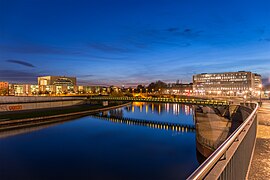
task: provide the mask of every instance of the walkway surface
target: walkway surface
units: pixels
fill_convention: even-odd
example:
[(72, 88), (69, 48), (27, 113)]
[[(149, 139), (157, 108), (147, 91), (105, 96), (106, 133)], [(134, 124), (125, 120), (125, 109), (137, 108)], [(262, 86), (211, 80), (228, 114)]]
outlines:
[(258, 113), (258, 124), (257, 137), (255, 150), (252, 161), (248, 179), (253, 180), (266, 179), (270, 179), (270, 100), (263, 102), (263, 104)]

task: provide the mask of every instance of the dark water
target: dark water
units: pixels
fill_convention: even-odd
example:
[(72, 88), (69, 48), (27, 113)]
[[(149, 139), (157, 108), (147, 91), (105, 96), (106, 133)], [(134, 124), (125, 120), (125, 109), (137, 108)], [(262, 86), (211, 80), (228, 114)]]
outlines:
[(31, 180), (46, 179), (44, 180), (65, 179), (109, 179), (126, 180), (130, 179), (139, 180), (145, 179), (150, 180), (165, 179), (163, 180), (178, 179), (184, 179), (199, 166), (196, 157), (195, 131), (175, 131), (158, 128), (151, 128), (142, 124), (136, 125), (129, 122), (123, 123), (119, 123), (123, 117), (161, 122), (167, 122), (193, 125), (193, 111), (190, 106), (175, 104), (157, 104), (133, 103), (133, 106), (125, 107), (102, 114), (116, 117), (119, 119), (118, 123), (105, 119), (100, 119), (90, 116), (59, 124), (39, 130), (0, 139), (0, 179), (3, 180), (9, 179), (13, 180), (18, 179)]

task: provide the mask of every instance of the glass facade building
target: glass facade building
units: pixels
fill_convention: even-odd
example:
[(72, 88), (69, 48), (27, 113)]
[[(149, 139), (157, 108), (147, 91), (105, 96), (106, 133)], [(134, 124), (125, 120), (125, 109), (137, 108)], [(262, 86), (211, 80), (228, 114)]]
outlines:
[(259, 89), (261, 84), (261, 77), (259, 74), (255, 74), (251, 72), (241, 71), (237, 72), (233, 72), (217, 73), (206, 73), (198, 74), (193, 76), (193, 89), (195, 94), (210, 95), (221, 95), (240, 96), (244, 95), (248, 93), (255, 93), (260, 90)]

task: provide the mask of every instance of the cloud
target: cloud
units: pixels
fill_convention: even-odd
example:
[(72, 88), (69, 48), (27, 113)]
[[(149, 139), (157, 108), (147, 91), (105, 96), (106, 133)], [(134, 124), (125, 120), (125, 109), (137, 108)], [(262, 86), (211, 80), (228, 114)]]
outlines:
[(179, 31), (179, 28), (177, 27), (171, 27), (167, 29), (166, 30), (166, 31), (171, 32), (175, 32)]
[(263, 38), (259, 39), (259, 41), (263, 41), (270, 42), (270, 38)]
[(186, 38), (195, 38), (200, 36), (204, 31), (200, 30), (194, 30), (190, 28), (185, 28), (185, 29), (178, 33), (175, 34), (178, 35), (179, 35)]
[(169, 27), (171, 28), (167, 28), (166, 31), (172, 34), (172, 35), (185, 37), (186, 38), (193, 38), (198, 37), (205, 31), (199, 30), (195, 30), (191, 28), (185, 28), (181, 30), (180, 28), (176, 27)]
[[(4, 45), (0, 44), (0, 49), (3, 51), (11, 52), (13, 53), (30, 54), (65, 54), (69, 52), (55, 47), (32, 44), (24, 44)], [(74, 53), (73, 51), (72, 54)]]
[(91, 43), (93, 44), (88, 45), (92, 48), (96, 50), (102, 51), (104, 52), (119, 53), (127, 53), (133, 51), (133, 50), (126, 48), (118, 47), (111, 45), (110, 45), (103, 43)]
[(0, 70), (0, 75), (1, 79), (0, 80), (3, 81), (7, 81), (13, 83), (33, 83), (37, 84), (37, 77), (41, 75), (40, 74), (35, 72), (30, 72), (14, 70), (8, 69), (10, 70)]
[(9, 59), (10, 60), (6, 60), (6, 62), (17, 64), (22, 65), (28, 67), (32, 67), (32, 68), (36, 67), (32, 64), (24, 61), (19, 60), (15, 60)]

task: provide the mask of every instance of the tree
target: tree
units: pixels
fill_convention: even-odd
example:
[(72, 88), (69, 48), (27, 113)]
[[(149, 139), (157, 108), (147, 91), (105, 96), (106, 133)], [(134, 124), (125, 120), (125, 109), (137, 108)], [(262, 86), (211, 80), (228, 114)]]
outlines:
[(7, 95), (8, 93), (8, 89), (6, 88), (0, 88), (0, 95)]
[(119, 92), (113, 91), (110, 95), (110, 96), (115, 97), (123, 97), (124, 95), (121, 91)]
[(145, 86), (144, 86), (140, 84), (140, 85), (137, 86), (136, 92), (144, 92), (145, 90)]
[(150, 92), (154, 90), (154, 91), (158, 91), (163, 89), (166, 88), (167, 88), (167, 84), (165, 82), (158, 80), (160, 81), (153, 82), (148, 85), (148, 88)]

